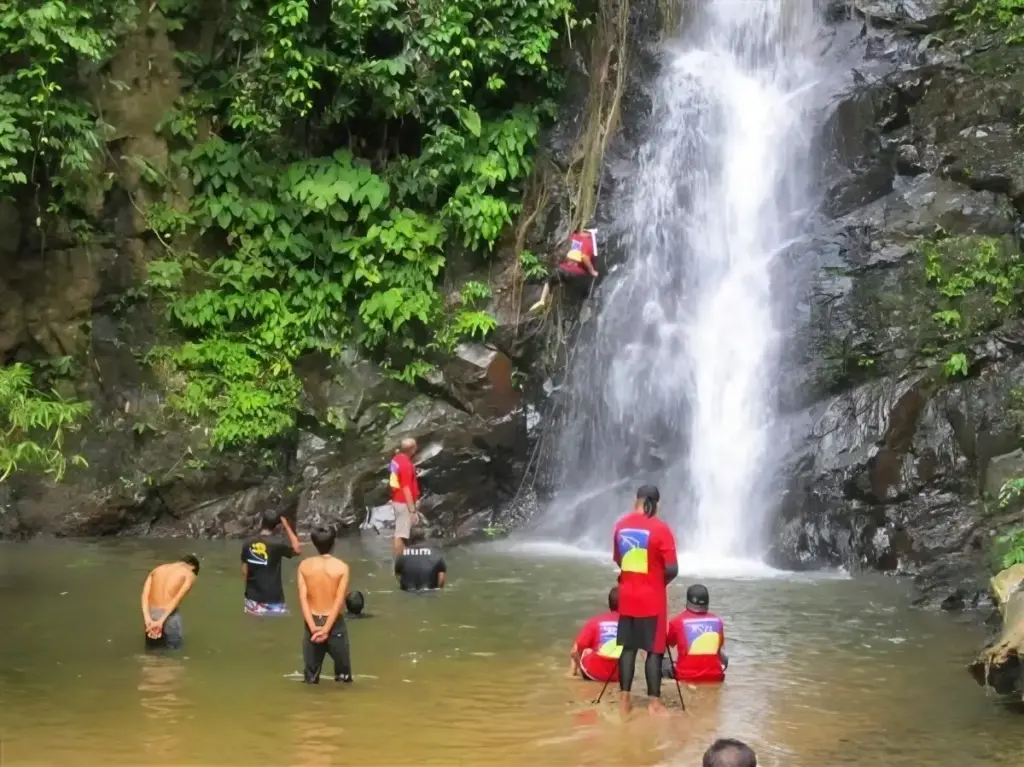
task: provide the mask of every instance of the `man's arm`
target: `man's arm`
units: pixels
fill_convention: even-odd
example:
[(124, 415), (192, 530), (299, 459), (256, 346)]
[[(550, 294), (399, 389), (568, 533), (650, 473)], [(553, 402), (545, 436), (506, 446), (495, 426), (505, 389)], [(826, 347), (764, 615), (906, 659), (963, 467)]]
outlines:
[(621, 567), (621, 556), (618, 545), (618, 526), (617, 524), (613, 532), (613, 559), (616, 565)]
[(286, 517), (280, 517), (281, 525), (285, 532), (290, 546), (290, 550), (282, 550), (282, 555), (291, 558), (301, 553), (301, 543), (292, 528)]
[(320, 629), (321, 633), (325, 636), (330, 632), (333, 626), (344, 607), (345, 598), (348, 592), (349, 578), (349, 569), (347, 564), (342, 564), (343, 570), (339, 580), (334, 602), (331, 611), (324, 624)]
[(152, 571), (147, 577), (144, 583), (141, 598), (141, 605), (144, 623), (148, 629), (154, 622), (151, 617), (149, 606), (150, 597), (152, 585)]
[(243, 562), (241, 566), (242, 575), (243, 579), (243, 582), (247, 582), (248, 578), (248, 563)]
[(436, 568), (438, 588), (444, 588), (446, 577), (446, 564), (442, 556)]
[(570, 649), (570, 664), (569, 671), (571, 676), (579, 676), (579, 664), (580, 652), (577, 644), (575, 642)]
[(398, 556), (395, 561), (393, 570), (397, 580), (401, 582), (402, 569), (402, 565), (404, 558), (404, 554)]
[(583, 259), (584, 267), (592, 277), (597, 277), (600, 275), (593, 264), (591, 257), (583, 253)]
[(302, 567), (300, 566), (297, 571), (297, 577), (299, 598), (301, 611), (303, 618), (311, 634), (315, 634), (318, 629), (315, 623), (308, 601), (308, 590)]
[(663, 535), (658, 537), (662, 539), (662, 556), (664, 564), (665, 582), (666, 586), (674, 580), (678, 575), (678, 569), (676, 545), (672, 531), (666, 524), (663, 529)]
[(670, 620), (668, 624), (666, 643), (668, 647), (675, 647), (678, 643), (678, 638), (677, 625), (675, 620)]
[(156, 623), (161, 627), (169, 616), (173, 613), (190, 590), (195, 580), (195, 575), (191, 574), (185, 577), (171, 601), (165, 613)]

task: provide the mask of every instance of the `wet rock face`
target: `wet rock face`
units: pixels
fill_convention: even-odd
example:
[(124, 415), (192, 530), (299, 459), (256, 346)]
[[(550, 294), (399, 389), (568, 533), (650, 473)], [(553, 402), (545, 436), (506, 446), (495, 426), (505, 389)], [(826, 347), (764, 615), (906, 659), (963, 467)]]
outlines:
[[(782, 489), (774, 557), (785, 565), (865, 567), (916, 575), (922, 601), (952, 610), (984, 603), (992, 538), (1021, 520), (998, 504), (998, 487), (1024, 469), (1017, 388), (1024, 386), (1024, 325), (1017, 305), (1006, 309), (993, 304), (991, 292), (969, 290), (957, 303), (962, 330), (955, 349), (934, 314), (942, 307), (935, 282), (929, 280), (922, 238), (947, 237), (943, 266), (963, 270), (981, 247), (991, 248), (995, 270), (1013, 270), (1021, 258), (1024, 152), (1021, 52), (1010, 47), (959, 56), (940, 50), (928, 64), (897, 72), (854, 89), (835, 106), (824, 127), (828, 154), (825, 210), (831, 218), (808, 245), (807, 256), (815, 270), (795, 348), (802, 350), (783, 396), (794, 447)], [(941, 3), (870, 0), (854, 3), (855, 10), (875, 23), (893, 24), (903, 35), (935, 29), (942, 22)], [(963, 352), (970, 364), (966, 376), (944, 374), (943, 364), (953, 350)]]

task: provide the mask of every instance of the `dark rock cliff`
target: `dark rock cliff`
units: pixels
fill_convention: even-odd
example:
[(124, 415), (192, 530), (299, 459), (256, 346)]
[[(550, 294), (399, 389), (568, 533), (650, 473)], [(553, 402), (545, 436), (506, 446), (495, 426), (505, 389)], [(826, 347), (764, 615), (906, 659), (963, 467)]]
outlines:
[[(1024, 383), (1024, 325), (1017, 296), (1003, 307), (978, 285), (958, 298), (956, 345), (935, 314), (945, 307), (930, 269), (965, 269), (985, 247), (992, 258), (984, 268), (1017, 281), (1024, 208), (1023, 50), (991, 40), (958, 44), (938, 3), (858, 3), (869, 62), (888, 64), (889, 73), (874, 79), (864, 78), (832, 108), (825, 130), (828, 220), (813, 239), (808, 260), (818, 259), (793, 362), (795, 380), (787, 387), (788, 426), (796, 444), (783, 489), (774, 556), (785, 565), (865, 567), (916, 575), (923, 602), (951, 609), (978, 604), (986, 592), (993, 537), (1024, 520), (1018, 510), (997, 503), (1002, 482), (1024, 472), (1020, 415), (1015, 404), (1016, 389)], [(965, 369), (951, 372), (944, 363), (952, 353), (962, 353)], [(944, 244), (927, 256), (929, 237)], [(948, 44), (933, 33), (947, 31)]]

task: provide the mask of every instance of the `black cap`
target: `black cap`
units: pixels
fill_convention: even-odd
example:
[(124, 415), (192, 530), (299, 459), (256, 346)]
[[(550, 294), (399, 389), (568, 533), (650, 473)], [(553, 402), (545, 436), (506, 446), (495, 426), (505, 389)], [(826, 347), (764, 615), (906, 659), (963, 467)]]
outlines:
[(637, 491), (636, 498), (639, 500), (648, 499), (657, 504), (660, 500), (660, 492), (656, 485), (643, 485)]
[(710, 598), (708, 589), (704, 586), (699, 584), (691, 585), (687, 590), (686, 597), (687, 603), (696, 606), (705, 608), (709, 606)]

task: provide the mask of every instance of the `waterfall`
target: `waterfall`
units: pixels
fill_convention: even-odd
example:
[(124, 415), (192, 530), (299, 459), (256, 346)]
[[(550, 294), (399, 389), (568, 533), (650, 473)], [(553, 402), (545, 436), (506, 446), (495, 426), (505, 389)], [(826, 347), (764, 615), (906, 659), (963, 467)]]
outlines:
[(779, 258), (802, 231), (815, 202), (811, 148), (815, 128), (810, 95), (820, 79), (820, 56), (814, 44), (820, 29), (813, 0), (709, 0), (691, 5), (680, 37), (668, 46), (655, 90), (649, 130), (617, 222), (625, 232), (626, 263), (607, 277), (595, 298), (598, 313), (591, 335), (575, 355), (567, 381), (569, 404), (557, 451), (561, 490), (539, 525), (542, 535), (566, 542), (608, 548), (613, 520), (627, 510), (637, 484), (653, 479), (662, 489), (662, 515), (675, 529), (679, 546), (710, 567), (738, 561), (759, 561), (765, 548), (775, 466), (784, 447), (773, 438), (773, 409), (784, 314), (775, 285), (784, 271)]

